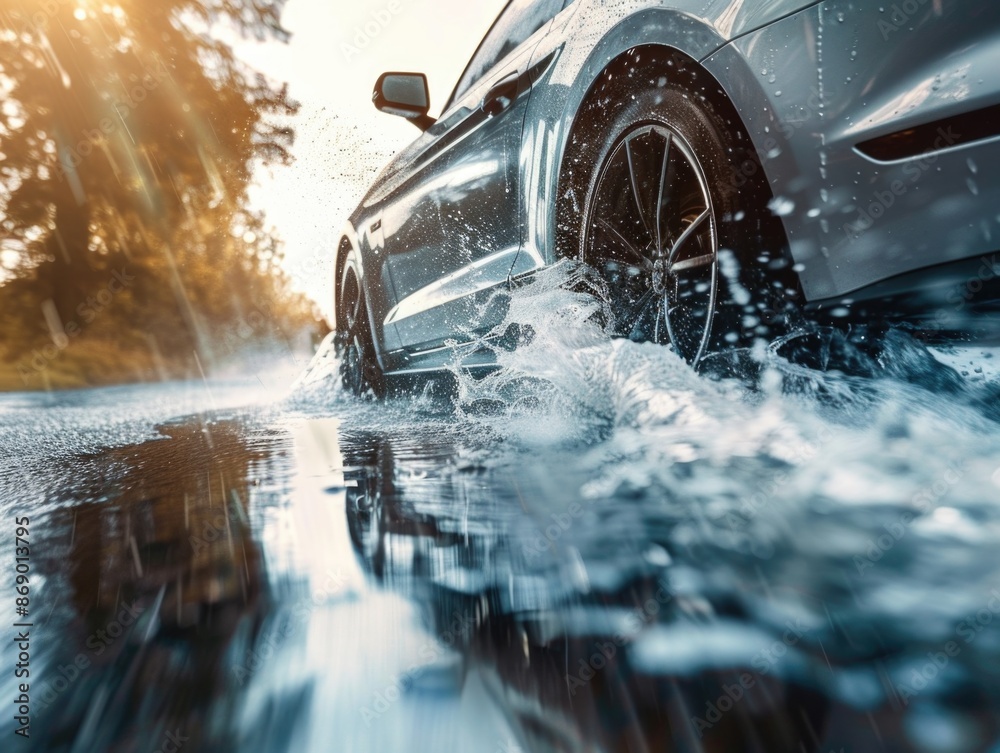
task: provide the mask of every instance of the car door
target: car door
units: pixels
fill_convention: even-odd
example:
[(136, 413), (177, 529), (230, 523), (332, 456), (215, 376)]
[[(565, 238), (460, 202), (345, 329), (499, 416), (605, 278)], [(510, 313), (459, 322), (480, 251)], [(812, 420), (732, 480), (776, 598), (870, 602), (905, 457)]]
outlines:
[(544, 35), (548, 23), (562, 7), (563, 0), (513, 0), (505, 8), (472, 59), (441, 119), (427, 132), (427, 146), (412, 164), (417, 166), (383, 207), (381, 218), (387, 269), (395, 301), (385, 320), (386, 329), (393, 328), (403, 349), (403, 369), (412, 354), (440, 348), (449, 340), (468, 342), (494, 325), (502, 314), (503, 305), (490, 299), (505, 282), (520, 245), (521, 213), (518, 179), (521, 136), (530, 88), (530, 63), (532, 52)]

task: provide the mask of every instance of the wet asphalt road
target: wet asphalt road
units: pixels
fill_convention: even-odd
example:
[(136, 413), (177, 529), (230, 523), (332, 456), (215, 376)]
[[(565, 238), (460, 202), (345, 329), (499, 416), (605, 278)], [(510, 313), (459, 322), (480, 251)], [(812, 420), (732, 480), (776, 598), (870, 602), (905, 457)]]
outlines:
[[(31, 515), (33, 582), (31, 738), (16, 748), (43, 751), (768, 751), (991, 751), (1000, 737), (1000, 511), (1000, 435), (995, 418), (995, 378), (951, 353), (952, 369), (901, 340), (894, 358), (910, 370), (863, 379), (776, 366), (756, 385), (699, 379), (662, 348), (573, 340), (572, 349), (550, 349), (546, 372), (527, 374), (512, 361), (498, 380), (463, 384), (457, 404), (431, 391), (379, 404), (345, 397), (321, 366), (285, 400), (245, 385), (172, 385), (0, 398), (5, 519)], [(8, 712), (1, 733), (10, 741), (14, 727)], [(13, 667), (16, 654), (6, 645), (3, 665)], [(7, 673), (3, 694), (16, 691)], [(14, 554), (4, 541), (5, 568)]]

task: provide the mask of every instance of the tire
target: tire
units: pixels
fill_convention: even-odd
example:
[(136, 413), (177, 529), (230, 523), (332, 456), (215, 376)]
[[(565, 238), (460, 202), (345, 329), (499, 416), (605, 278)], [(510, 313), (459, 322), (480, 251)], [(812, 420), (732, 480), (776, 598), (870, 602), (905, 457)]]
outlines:
[(656, 52), (633, 50), (626, 72), (605, 76), (581, 109), (568, 151), (560, 194), (560, 251), (593, 267), (605, 282), (614, 335), (668, 345), (697, 369), (711, 352), (748, 345), (757, 337), (774, 338), (799, 292), (787, 258), (782, 227), (768, 208), (771, 196), (750, 141), (735, 111), (725, 104), (716, 82), (687, 58), (668, 51)]
[(341, 382), (344, 389), (355, 395), (382, 398), (386, 393), (386, 381), (376, 359), (363, 288), (360, 282), (360, 275), (356, 254), (352, 250), (345, 260), (338, 285), (336, 301), (337, 349)]

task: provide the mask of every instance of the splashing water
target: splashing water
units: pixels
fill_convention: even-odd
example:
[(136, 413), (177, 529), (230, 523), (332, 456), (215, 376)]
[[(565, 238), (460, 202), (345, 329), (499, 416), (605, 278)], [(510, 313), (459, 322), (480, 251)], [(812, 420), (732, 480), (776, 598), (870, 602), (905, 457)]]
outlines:
[[(785, 340), (759, 344), (748, 357), (759, 367), (755, 380), (712, 380), (698, 375), (668, 348), (610, 338), (600, 323), (607, 313), (588, 290), (586, 273), (572, 264), (560, 264), (513, 293), (506, 318), (491, 334), (497, 342), (517, 332), (519, 348), (493, 346), (499, 369), (476, 380), (455, 365), (454, 432), (495, 442), (480, 458), (496, 467), (513, 464), (555, 511), (581, 499), (594, 515), (562, 542), (587, 562), (591, 586), (600, 569), (593, 563), (655, 547), (694, 594), (737, 603), (746, 622), (771, 625), (796, 616), (810, 626), (805, 646), (821, 646), (837, 671), (826, 690), (851, 702), (875, 703), (890, 692), (887, 682), (903, 678), (928, 649), (954, 638), (960, 621), (986, 607), (992, 588), (1000, 586), (1000, 557), (994, 544), (1000, 534), (1000, 386), (993, 352), (985, 347), (931, 351), (899, 329), (886, 334), (876, 355), (861, 352), (838, 334), (820, 340), (820, 350), (860, 369), (816, 371), (783, 358)], [(1000, 643), (992, 637), (971, 643), (959, 659), (965, 666), (1000, 665)], [(637, 653), (655, 663), (664, 659), (655, 644)], [(885, 678), (867, 660), (883, 655)], [(384, 408), (398, 420), (398, 402)], [(993, 683), (979, 675), (974, 683)]]

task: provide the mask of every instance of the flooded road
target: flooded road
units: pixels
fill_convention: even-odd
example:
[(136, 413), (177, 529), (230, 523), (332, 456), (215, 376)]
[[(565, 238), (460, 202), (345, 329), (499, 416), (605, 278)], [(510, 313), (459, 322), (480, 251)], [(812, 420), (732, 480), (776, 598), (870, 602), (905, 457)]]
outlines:
[[(664, 348), (610, 340), (583, 323), (572, 298), (550, 300), (529, 344), (501, 357), (501, 371), (481, 381), (459, 377), (454, 401), (435, 386), (382, 403), (351, 399), (336, 387), (327, 355), (285, 396), (245, 385), (174, 385), (0, 398), (5, 572), (13, 572), (14, 517), (30, 516), (32, 567), (31, 733), (16, 749), (44, 751), (765, 751), (1000, 751), (1000, 384), (988, 347), (932, 353), (898, 332), (862, 375), (792, 365), (773, 352), (758, 354), (754, 380), (698, 377)], [(18, 651), (9, 639), (1, 652), (4, 668), (14, 668)], [(8, 741), (17, 725), (7, 708), (0, 731)], [(4, 669), (3, 696), (17, 696), (13, 674)], [(13, 590), (7, 586), (0, 605), (13, 616)]]

